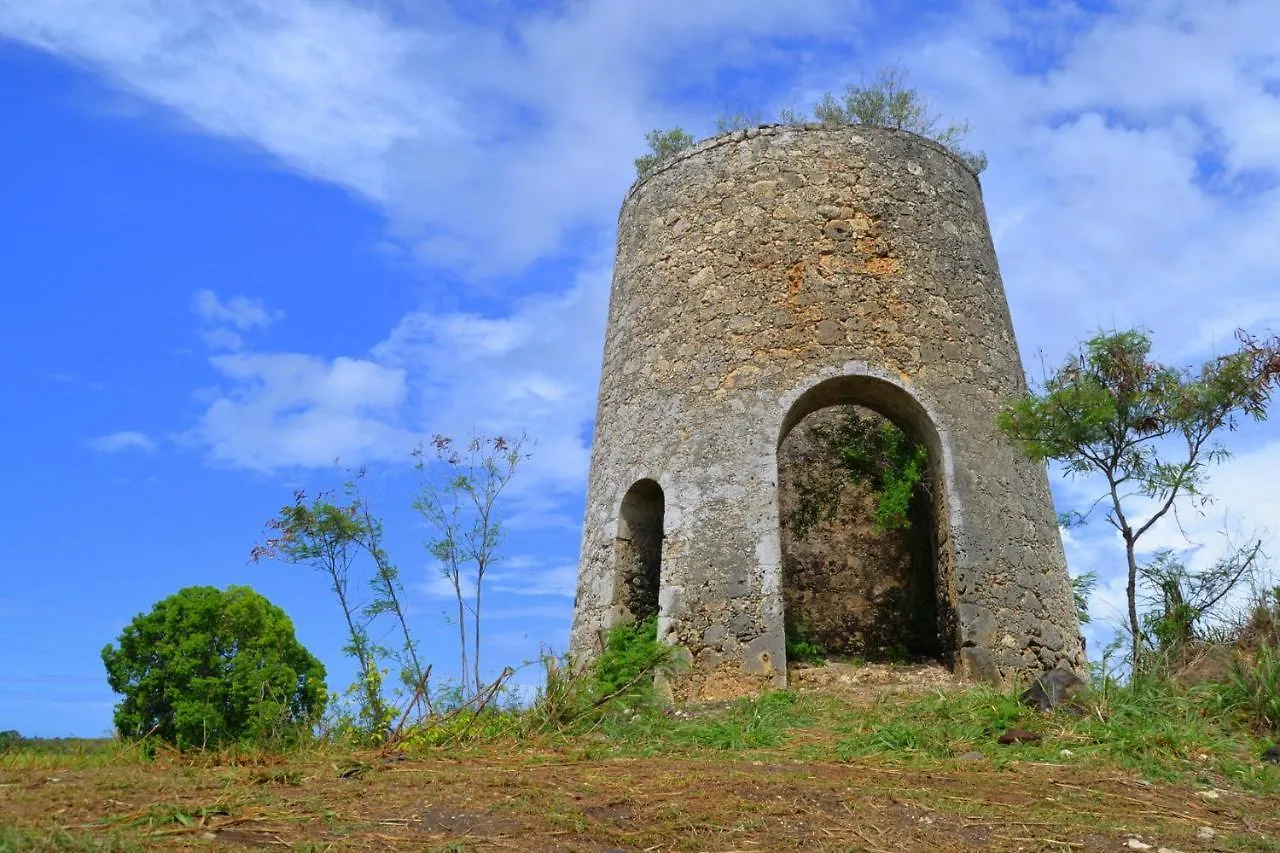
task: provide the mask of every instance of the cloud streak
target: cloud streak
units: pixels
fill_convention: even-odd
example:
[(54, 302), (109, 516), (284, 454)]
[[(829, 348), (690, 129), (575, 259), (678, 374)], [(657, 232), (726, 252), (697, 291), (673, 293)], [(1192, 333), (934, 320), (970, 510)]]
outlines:
[(142, 432), (126, 430), (108, 434), (94, 438), (89, 443), (91, 449), (105, 453), (117, 453), (131, 451), (153, 452), (157, 449), (155, 441)]

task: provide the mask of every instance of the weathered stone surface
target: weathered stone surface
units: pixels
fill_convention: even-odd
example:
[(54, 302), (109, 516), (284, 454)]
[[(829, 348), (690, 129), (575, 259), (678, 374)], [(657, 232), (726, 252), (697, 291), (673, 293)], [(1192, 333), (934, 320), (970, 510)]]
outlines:
[(929, 448), (933, 477), (937, 581), (951, 621), (938, 629), (949, 659), (963, 675), (1004, 680), (1059, 666), (1079, 671), (1085, 663), (1044, 467), (1027, 462), (994, 428), (1000, 403), (1025, 387), (977, 179), (945, 148), (910, 134), (876, 128), (777, 127), (709, 139), (668, 161), (632, 188), (623, 206), (603, 365), (571, 649), (583, 659), (597, 652), (604, 627), (632, 616), (626, 604), (649, 585), (629, 581), (618, 564), (637, 566), (636, 557), (619, 554), (623, 497), (642, 479), (661, 487), (663, 510), (658, 594), (659, 630), (694, 666), (671, 686), (677, 696), (717, 695), (785, 682), (781, 543), (778, 501), (778, 447), (803, 417), (830, 405), (858, 404), (887, 415)]

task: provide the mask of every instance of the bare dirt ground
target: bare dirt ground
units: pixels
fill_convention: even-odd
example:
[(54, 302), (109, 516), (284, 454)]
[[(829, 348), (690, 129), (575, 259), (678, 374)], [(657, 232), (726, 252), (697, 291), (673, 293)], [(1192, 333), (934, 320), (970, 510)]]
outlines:
[[(81, 769), (0, 767), (0, 826), (30, 829), (18, 849), (88, 850), (87, 839), (116, 838), (112, 850), (277, 848), (302, 850), (555, 851), (1015, 850), (1028, 851), (1181, 851), (1280, 850), (1280, 796), (1219, 789), (1203, 780), (1153, 784), (1118, 769), (1041, 761), (938, 760), (921, 767), (886, 756), (842, 762), (834, 760), (834, 736), (820, 729), (798, 731), (784, 748), (671, 756), (600, 757), (599, 736), (576, 743), (507, 743), (457, 750), (401, 755), (319, 753), (234, 766), (206, 758)], [(936, 689), (951, 678), (946, 672), (905, 666), (883, 673), (861, 666), (855, 678), (838, 666), (796, 673), (797, 688), (845, 694), (851, 709), (890, 690)]]

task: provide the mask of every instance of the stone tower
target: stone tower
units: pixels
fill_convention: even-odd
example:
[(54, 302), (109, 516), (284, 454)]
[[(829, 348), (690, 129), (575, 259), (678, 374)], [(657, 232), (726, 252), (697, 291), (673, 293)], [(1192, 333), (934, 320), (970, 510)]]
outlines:
[(676, 155), (633, 186), (622, 206), (591, 464), (571, 649), (582, 660), (598, 652), (608, 626), (657, 614), (659, 633), (690, 664), (671, 686), (680, 698), (719, 698), (786, 684), (779, 494), (779, 447), (799, 421), (827, 406), (857, 404), (890, 419), (928, 449), (932, 566), (942, 659), (967, 677), (1006, 682), (1059, 664), (1079, 671), (1086, 663), (1045, 471), (997, 433), (994, 418), (1002, 401), (1026, 388), (977, 178), (943, 146), (905, 132), (872, 127), (770, 126), (720, 135)]

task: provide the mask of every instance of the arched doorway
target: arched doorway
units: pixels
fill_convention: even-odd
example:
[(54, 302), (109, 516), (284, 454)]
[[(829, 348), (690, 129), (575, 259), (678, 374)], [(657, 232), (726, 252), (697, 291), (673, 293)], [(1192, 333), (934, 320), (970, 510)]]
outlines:
[(935, 659), (954, 664), (956, 649), (946, 527), (944, 478), (940, 476), (941, 444), (927, 413), (906, 391), (887, 381), (870, 377), (838, 377), (819, 384), (798, 399), (784, 421), (778, 445), (779, 524), (782, 564), (782, 596), (789, 658), (830, 656), (874, 660)]
[(615, 547), (616, 561), (615, 604), (622, 609), (625, 620), (638, 623), (658, 615), (664, 519), (664, 494), (658, 483), (651, 479), (641, 479), (631, 486), (621, 502)]

